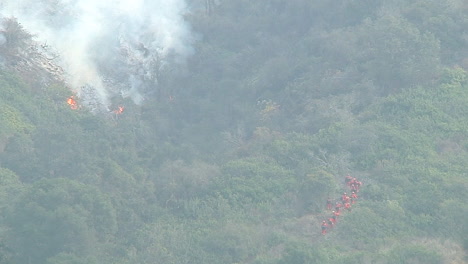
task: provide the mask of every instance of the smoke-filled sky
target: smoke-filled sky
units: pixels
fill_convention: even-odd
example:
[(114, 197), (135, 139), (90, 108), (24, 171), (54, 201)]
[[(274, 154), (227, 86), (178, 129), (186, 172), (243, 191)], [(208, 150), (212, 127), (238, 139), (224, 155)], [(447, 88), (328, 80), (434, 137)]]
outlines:
[(5, 17), (10, 16), (16, 17), (26, 30), (35, 35), (37, 40), (53, 48), (60, 56), (60, 64), (66, 71), (69, 84), (83, 100), (95, 100), (106, 108), (109, 104), (109, 98), (118, 94), (130, 97), (137, 103), (141, 103), (146, 93), (157, 88), (156, 72), (167, 63), (182, 63), (191, 53), (192, 36), (189, 27), (184, 20), (183, 16), (186, 11), (185, 0), (0, 0), (1, 15)]

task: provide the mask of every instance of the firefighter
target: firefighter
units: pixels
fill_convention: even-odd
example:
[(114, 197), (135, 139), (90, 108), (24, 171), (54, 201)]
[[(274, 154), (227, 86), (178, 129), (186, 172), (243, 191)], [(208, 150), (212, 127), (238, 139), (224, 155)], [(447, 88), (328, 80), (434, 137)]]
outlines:
[(338, 211), (333, 211), (333, 215), (334, 215), (336, 220), (338, 220), (339, 215), (340, 217), (340, 212)]
[(342, 204), (338, 202), (336, 202), (335, 207), (335, 211), (338, 212), (339, 212), (341, 207), (342, 207)]
[(341, 199), (344, 204), (347, 196), (347, 194), (348, 193), (344, 192), (341, 198)]
[(332, 213), (332, 217), (331, 217), (333, 220), (333, 222), (335, 225), (338, 219), (339, 214), (340, 216), (339, 212), (334, 211)]
[(345, 181), (346, 185), (348, 185), (349, 187), (350, 182), (352, 179), (352, 178), (348, 173), (346, 177), (345, 176)]
[(356, 201), (358, 197), (356, 193), (354, 192), (352, 192), (351, 197), (351, 201), (353, 205)]
[(344, 199), (343, 203), (349, 203), (350, 201), (350, 197), (346, 195)]
[(348, 209), (346, 210), (351, 211), (351, 205), (348, 201), (347, 203), (345, 203), (344, 207), (346, 208), (344, 209)]
[(328, 225), (330, 228), (331, 230), (334, 226), (334, 220), (331, 216), (328, 220)]
[(328, 226), (325, 220), (322, 222), (321, 228), (322, 230), (322, 235), (325, 235), (327, 231)]
[(356, 181), (355, 186), (356, 184), (356, 192), (359, 192), (360, 186), (361, 188), (362, 182), (360, 181)]
[(326, 204), (327, 206), (327, 210), (331, 210), (332, 208), (332, 200), (328, 197)]

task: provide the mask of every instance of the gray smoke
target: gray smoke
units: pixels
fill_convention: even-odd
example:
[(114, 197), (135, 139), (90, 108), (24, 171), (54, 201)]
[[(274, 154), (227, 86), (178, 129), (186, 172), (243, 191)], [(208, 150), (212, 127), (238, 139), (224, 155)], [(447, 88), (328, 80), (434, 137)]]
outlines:
[(141, 103), (147, 93), (157, 88), (158, 74), (165, 65), (184, 62), (187, 57), (192, 54), (192, 37), (189, 27), (183, 18), (186, 8), (185, 0), (4, 0), (0, 1), (1, 13), (5, 16), (14, 16), (28, 31), (36, 36), (39, 41), (46, 43), (60, 54), (60, 64), (67, 73), (66, 78), (69, 84), (82, 99), (91, 103), (98, 103), (105, 107), (109, 105), (109, 98), (118, 95), (132, 98), (135, 103)]
[(3, 46), (6, 42), (6, 38), (3, 33), (0, 33), (0, 46)]

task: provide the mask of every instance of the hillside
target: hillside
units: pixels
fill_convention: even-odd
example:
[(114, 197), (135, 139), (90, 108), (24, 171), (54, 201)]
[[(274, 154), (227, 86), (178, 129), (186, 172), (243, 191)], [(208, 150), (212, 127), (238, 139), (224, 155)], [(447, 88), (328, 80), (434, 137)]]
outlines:
[[(468, 207), (464, 205), (468, 182), (468, 6), (462, 1), (308, 1), (304, 0), (234, 1), (192, 1), (186, 1), (191, 10), (184, 17), (196, 36), (192, 55), (181, 65), (158, 68), (158, 79), (149, 81), (142, 102), (115, 93), (110, 97), (107, 111), (98, 110), (74, 93), (66, 73), (52, 52), (14, 18), (3, 18), (0, 38), (0, 263), (76, 264), (193, 263), (295, 264), (300, 263), (468, 263)], [(347, 173), (363, 182), (358, 199), (350, 211), (343, 210), (335, 227), (322, 236), (320, 225), (332, 212), (325, 209), (327, 198), (338, 199), (348, 188), (344, 181)], [(76, 107), (66, 102), (75, 99)]]

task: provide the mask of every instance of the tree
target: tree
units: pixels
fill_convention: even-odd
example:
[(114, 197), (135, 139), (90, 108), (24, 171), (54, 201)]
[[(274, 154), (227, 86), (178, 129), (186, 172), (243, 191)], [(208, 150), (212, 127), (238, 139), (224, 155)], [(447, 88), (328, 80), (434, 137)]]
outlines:
[(18, 55), (19, 49), (24, 49), (29, 46), (32, 42), (32, 35), (25, 30), (22, 25), (18, 22), (16, 18), (4, 18), (0, 21), (4, 30), (2, 35), (5, 39), (5, 44), (0, 46), (0, 53), (6, 53), (6, 55), (14, 56)]
[(41, 180), (29, 187), (25, 193), (11, 209), (7, 221), (11, 230), (9, 234), (9, 245), (16, 253), (13, 258), (15, 263), (46, 263), (46, 260), (62, 252), (70, 252), (78, 255), (91, 256), (99, 253), (99, 245), (112, 237), (116, 230), (115, 212), (110, 203), (109, 199), (94, 187), (86, 185), (67, 179)]
[(315, 263), (329, 263), (329, 259), (323, 252), (316, 249), (317, 248), (312, 248), (308, 245), (300, 242), (296, 242), (294, 243), (290, 243), (286, 245), (285, 251), (281, 257), (275, 264), (294, 264)]
[[(25, 189), (23, 185), (20, 181), (18, 176), (13, 172), (9, 170), (0, 167), (0, 226), (5, 226), (5, 219), (7, 215), (9, 210), (13, 205), (18, 197), (21, 196)], [(0, 231), (0, 263), (11, 263), (11, 258), (13, 253), (10, 247), (9, 249), (8, 241), (5, 237), (5, 232), (2, 227)]]
[(322, 170), (318, 170), (312, 173), (308, 173), (302, 180), (300, 187), (301, 193), (300, 200), (304, 201), (313, 207), (311, 209), (315, 212), (320, 212), (323, 208), (324, 201), (326, 201), (328, 196), (334, 193), (336, 183), (335, 182), (333, 175), (326, 171)]

